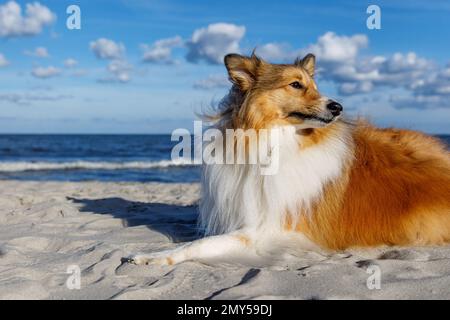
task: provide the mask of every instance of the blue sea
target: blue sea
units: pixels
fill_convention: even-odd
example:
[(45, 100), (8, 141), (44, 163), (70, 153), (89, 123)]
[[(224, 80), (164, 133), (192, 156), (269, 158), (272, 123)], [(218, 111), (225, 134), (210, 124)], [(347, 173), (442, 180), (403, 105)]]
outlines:
[(179, 141), (171, 141), (171, 135), (0, 135), (0, 179), (34, 180), (43, 181), (126, 181), (147, 182), (151, 181), (162, 182), (194, 182), (200, 180), (200, 167), (191, 164), (170, 161), (172, 148)]
[[(10, 179), (44, 181), (94, 181), (175, 182), (198, 182), (200, 178), (200, 166), (184, 163), (175, 163), (170, 160), (172, 147), (179, 142), (171, 140), (171, 135), (0, 135), (0, 180)], [(450, 135), (438, 136), (450, 146)]]

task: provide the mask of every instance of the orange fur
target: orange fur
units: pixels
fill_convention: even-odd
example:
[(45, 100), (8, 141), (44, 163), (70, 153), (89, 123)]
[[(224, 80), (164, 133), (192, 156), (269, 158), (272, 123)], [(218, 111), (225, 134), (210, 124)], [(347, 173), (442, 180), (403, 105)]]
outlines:
[(341, 249), (358, 246), (422, 244), (440, 244), (450, 241), (450, 160), (448, 152), (442, 144), (435, 139), (413, 131), (375, 128), (368, 125), (360, 124), (355, 128), (353, 135), (355, 143), (354, 150), (355, 158), (342, 175), (341, 180), (330, 183), (326, 188), (324, 195), (315, 205), (311, 219), (303, 217), (295, 229), (304, 233), (314, 241), (329, 249)]

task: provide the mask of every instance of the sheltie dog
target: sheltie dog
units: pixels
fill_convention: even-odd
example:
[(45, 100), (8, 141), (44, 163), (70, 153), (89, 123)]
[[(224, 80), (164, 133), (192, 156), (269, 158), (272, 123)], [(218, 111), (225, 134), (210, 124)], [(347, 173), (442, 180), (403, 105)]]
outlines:
[(262, 175), (255, 164), (208, 164), (203, 167), (199, 222), (207, 237), (186, 244), (176, 249), (147, 255), (135, 255), (128, 258), (129, 262), (137, 264), (157, 263), (170, 265), (189, 260), (205, 261), (235, 253), (245, 254), (262, 252), (266, 247), (275, 243), (272, 239), (283, 237), (300, 240), (295, 245), (302, 249), (313, 248), (331, 252), (349, 248), (385, 245), (439, 245), (450, 241), (450, 154), (446, 146), (434, 138), (415, 131), (392, 129), (378, 129), (363, 121), (350, 121), (342, 116), (343, 108), (340, 104), (321, 95), (314, 80), (315, 57), (311, 54), (290, 64), (270, 64), (253, 54), (249, 57), (229, 53), (224, 59), (233, 87), (220, 108), (215, 127), (222, 131), (229, 129), (280, 129), (279, 168), (275, 175)]

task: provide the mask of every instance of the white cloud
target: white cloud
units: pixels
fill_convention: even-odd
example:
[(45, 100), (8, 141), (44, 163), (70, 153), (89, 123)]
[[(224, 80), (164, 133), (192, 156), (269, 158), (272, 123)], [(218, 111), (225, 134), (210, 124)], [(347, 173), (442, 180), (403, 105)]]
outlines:
[(75, 77), (81, 77), (86, 75), (89, 73), (88, 70), (75, 67), (78, 65), (78, 61), (76, 59), (72, 58), (68, 57), (70, 58), (65, 59), (63, 63), (66, 68), (71, 70), (69, 72), (68, 70), (68, 75)]
[(114, 78), (120, 82), (128, 82), (130, 79), (130, 72), (132, 68), (130, 64), (124, 61), (112, 61), (108, 66), (108, 70), (113, 76), (114, 74)]
[(340, 94), (350, 94), (368, 92), (373, 88), (371, 81), (375, 80), (378, 76), (377, 64), (381, 63), (379, 56), (372, 60), (362, 62), (359, 56), (360, 50), (368, 46), (368, 40), (367, 36), (361, 34), (357, 34), (350, 36), (338, 35), (332, 32), (328, 32), (318, 38), (317, 42), (308, 46), (300, 51), (302, 56), (312, 52), (317, 57), (317, 74), (324, 79), (333, 81), (337, 83)]
[(390, 102), (394, 108), (414, 108), (425, 109), (450, 107), (450, 68), (442, 70), (432, 61), (419, 56), (413, 52), (406, 53), (395, 53), (388, 57), (378, 56), (362, 58), (357, 54), (353, 54), (340, 62), (331, 62), (324, 61), (320, 76), (337, 84), (338, 92), (343, 95), (366, 94), (374, 91), (378, 88), (385, 90), (400, 88), (406, 91), (406, 95), (401, 96), (391, 95)]
[(132, 69), (132, 65), (127, 62), (125, 58), (125, 46), (121, 43), (117, 43), (112, 40), (104, 38), (100, 38), (90, 43), (90, 48), (99, 59), (111, 60), (107, 66), (106, 69), (108, 76), (100, 79), (97, 81), (106, 83), (109, 82), (115, 82), (124, 83), (129, 82), (131, 78), (130, 73)]
[(90, 48), (99, 59), (120, 59), (124, 56), (125, 48), (122, 43), (117, 43), (111, 40), (104, 38), (100, 38), (95, 41), (90, 42)]
[(256, 48), (256, 54), (260, 56), (264, 59), (272, 62), (275, 61), (289, 62), (292, 63), (298, 55), (298, 52), (293, 51), (291, 47), (287, 44), (273, 43), (268, 43)]
[(280, 61), (292, 63), (297, 57), (311, 53), (315, 54), (322, 64), (332, 64), (330, 63), (348, 64), (354, 62), (358, 55), (361, 49), (366, 48), (368, 44), (368, 39), (366, 35), (358, 34), (351, 36), (345, 36), (337, 35), (332, 32), (327, 32), (318, 38), (317, 42), (308, 46), (305, 48), (294, 50), (289, 44), (283, 43), (267, 43), (256, 48), (256, 53), (263, 58), (270, 61)]
[(443, 68), (437, 68), (431, 72), (427, 72), (423, 78), (416, 80), (410, 88), (412, 92), (412, 97), (393, 99), (396, 107), (416, 107), (439, 108), (450, 108), (450, 64)]
[(23, 14), (21, 6), (15, 1), (10, 1), (0, 6), (0, 37), (12, 37), (36, 35), (40, 33), (44, 27), (52, 24), (56, 19), (56, 15), (47, 7), (36, 2), (26, 4), (25, 9), (25, 13)]
[(127, 62), (128, 61), (122, 60), (114, 60), (109, 63), (107, 67), (107, 71), (109, 74), (109, 76), (101, 79), (98, 81), (106, 83), (111, 82), (125, 83), (130, 82), (131, 78), (130, 74), (132, 70), (132, 65)]
[(315, 54), (322, 62), (328, 62), (343, 63), (354, 60), (357, 56), (360, 50), (361, 49), (367, 47), (368, 43), (368, 39), (366, 35), (358, 34), (351, 36), (339, 36), (332, 32), (328, 32), (318, 38), (317, 43), (311, 45), (304, 50), (306, 52)]
[(183, 46), (183, 39), (179, 36), (175, 36), (175, 37), (164, 39), (159, 40), (155, 42), (150, 46), (146, 45), (142, 45), (143, 53), (142, 59), (144, 62), (155, 63), (163, 63), (170, 64), (174, 62), (172, 55), (172, 48), (179, 47)]
[(230, 87), (230, 83), (227, 77), (223, 75), (211, 75), (204, 79), (200, 80), (194, 83), (194, 88), (199, 89), (210, 90), (208, 89), (225, 88)]
[(382, 57), (378, 56), (370, 58), (359, 58), (349, 63), (331, 64), (324, 64), (324, 69), (321, 74), (325, 79), (329, 79), (338, 83), (340, 93), (344, 94), (367, 93), (378, 87), (404, 88), (409, 90), (417, 86), (430, 74), (435, 67), (433, 62), (419, 57), (415, 53), (411, 52), (406, 54), (396, 53), (389, 57)]
[(24, 52), (25, 54), (26, 55), (35, 57), (40, 58), (46, 58), (50, 56), (47, 49), (44, 47), (38, 47), (31, 51), (27, 50)]
[(194, 31), (190, 40), (186, 44), (188, 51), (186, 58), (189, 62), (196, 63), (200, 61), (205, 61), (211, 64), (219, 64), (223, 63), (223, 57), (229, 53), (236, 53), (240, 52), (240, 48), (239, 43), (245, 34), (245, 27), (226, 23), (217, 23), (208, 25), (206, 28), (201, 28)]
[(293, 49), (288, 43), (277, 43), (273, 42), (264, 44), (256, 48), (256, 54), (269, 61), (279, 61), (291, 63), (298, 57), (311, 53), (315, 54), (322, 64), (349, 64), (355, 61), (361, 49), (366, 48), (368, 44), (368, 37), (362, 34), (358, 34), (351, 36), (344, 36), (338, 35), (333, 32), (327, 32), (318, 38), (317, 42), (301, 49)]
[(72, 68), (76, 66), (78, 63), (78, 61), (72, 58), (66, 58), (68, 59), (64, 60), (64, 66), (68, 68)]
[(361, 93), (368, 93), (372, 91), (373, 90), (373, 86), (372, 82), (368, 81), (364, 81), (362, 82), (345, 82), (339, 85), (338, 89), (341, 94), (347, 95)]
[(32, 70), (31, 74), (35, 77), (44, 79), (49, 78), (60, 75), (61, 74), (61, 70), (55, 67), (51, 66), (47, 67), (36, 67)]
[(410, 52), (406, 54), (398, 53), (393, 54), (390, 58), (385, 61), (382, 66), (384, 72), (392, 74), (412, 71), (416, 70), (420, 71), (429, 68), (429, 61), (423, 58), (418, 57), (414, 52)]
[[(368, 39), (366, 35), (357, 34), (350, 36), (338, 35), (332, 32), (328, 32), (318, 38), (317, 42), (299, 50), (302, 56), (310, 52), (317, 56), (317, 73), (320, 78), (334, 82), (340, 94), (347, 95), (370, 93), (380, 87), (384, 87), (388, 89), (401, 88), (406, 90), (416, 97), (420, 96), (425, 97), (426, 92), (418, 92), (420, 86), (423, 89), (429, 85), (425, 80), (433, 74), (436, 67), (433, 62), (418, 56), (415, 52), (403, 53), (395, 53), (390, 56), (363, 56), (361, 50), (368, 47)], [(271, 46), (269, 52), (276, 56), (283, 56), (283, 52), (279, 47)], [(433, 88), (440, 87), (443, 91), (447, 89), (433, 83)], [(439, 83), (444, 83), (441, 75)], [(284, 57), (290, 54), (285, 52)], [(422, 97), (421, 102), (426, 101)]]
[(10, 63), (2, 53), (0, 53), (0, 67), (4, 67), (9, 65)]

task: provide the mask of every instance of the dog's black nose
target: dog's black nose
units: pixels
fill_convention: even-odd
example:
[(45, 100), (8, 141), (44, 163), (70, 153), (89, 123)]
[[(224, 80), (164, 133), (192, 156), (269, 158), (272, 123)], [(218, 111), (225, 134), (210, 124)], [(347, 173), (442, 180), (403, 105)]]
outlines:
[(337, 102), (330, 100), (327, 105), (327, 109), (331, 112), (333, 116), (337, 116), (341, 113), (343, 109), (342, 105)]

